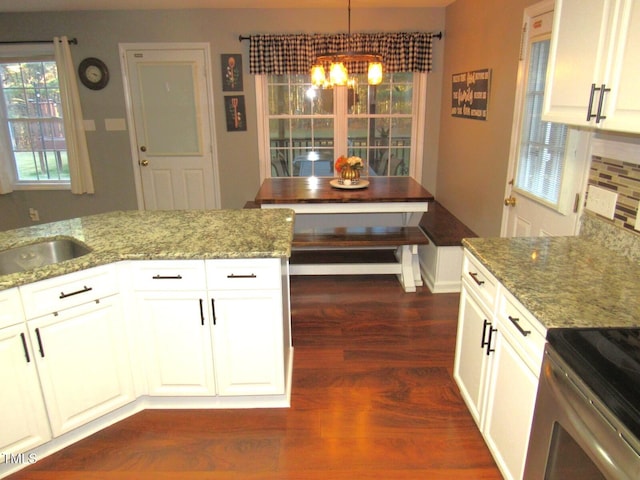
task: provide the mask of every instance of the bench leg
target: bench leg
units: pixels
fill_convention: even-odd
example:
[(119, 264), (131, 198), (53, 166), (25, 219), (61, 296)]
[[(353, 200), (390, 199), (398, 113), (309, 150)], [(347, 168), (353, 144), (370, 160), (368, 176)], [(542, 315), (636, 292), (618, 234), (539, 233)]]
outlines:
[(417, 245), (406, 245), (399, 247), (396, 254), (401, 265), (401, 273), (397, 276), (406, 293), (416, 292), (416, 287), (423, 284), (420, 274), (419, 267), (419, 261)]

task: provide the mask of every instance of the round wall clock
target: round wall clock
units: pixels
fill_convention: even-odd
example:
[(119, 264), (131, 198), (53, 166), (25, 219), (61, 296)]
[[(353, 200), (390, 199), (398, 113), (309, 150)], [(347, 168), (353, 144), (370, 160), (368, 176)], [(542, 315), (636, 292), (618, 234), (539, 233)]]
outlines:
[(83, 59), (78, 68), (79, 77), (82, 83), (88, 88), (94, 90), (99, 90), (104, 88), (107, 84), (109, 80), (109, 72), (107, 67), (104, 62), (96, 58), (91, 57)]

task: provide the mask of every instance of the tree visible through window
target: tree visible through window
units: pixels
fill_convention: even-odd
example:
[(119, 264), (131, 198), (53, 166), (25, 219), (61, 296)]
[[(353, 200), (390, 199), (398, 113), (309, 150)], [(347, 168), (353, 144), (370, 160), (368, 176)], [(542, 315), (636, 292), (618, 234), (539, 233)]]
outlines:
[(2, 116), (7, 130), (5, 137), (9, 139), (9, 152), (13, 157), (13, 162), (16, 184), (43, 183), (59, 183), (68, 184), (70, 180), (57, 70), (55, 61), (51, 58), (46, 60), (0, 63), (2, 98)]

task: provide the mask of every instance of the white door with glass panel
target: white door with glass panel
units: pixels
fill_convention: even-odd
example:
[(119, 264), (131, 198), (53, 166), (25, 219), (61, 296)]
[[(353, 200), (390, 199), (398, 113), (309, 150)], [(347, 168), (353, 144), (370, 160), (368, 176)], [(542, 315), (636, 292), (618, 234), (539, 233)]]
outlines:
[(502, 237), (573, 235), (577, 233), (579, 218), (584, 200), (582, 196), (588, 172), (588, 151), (589, 133), (572, 129), (565, 125), (542, 121), (540, 117), (542, 106), (553, 16), (553, 1), (546, 1), (525, 10), (525, 32), (522, 44), (511, 146), (509, 171), (502, 225)]
[(146, 210), (211, 209), (219, 207), (219, 192), (216, 167), (213, 155), (214, 150), (212, 130), (212, 99), (208, 93), (213, 90), (209, 86), (208, 48), (201, 43), (189, 49), (182, 45), (177, 49), (128, 44), (120, 47), (124, 65), (126, 87), (128, 91), (128, 114), (131, 128), (131, 138), (139, 206)]

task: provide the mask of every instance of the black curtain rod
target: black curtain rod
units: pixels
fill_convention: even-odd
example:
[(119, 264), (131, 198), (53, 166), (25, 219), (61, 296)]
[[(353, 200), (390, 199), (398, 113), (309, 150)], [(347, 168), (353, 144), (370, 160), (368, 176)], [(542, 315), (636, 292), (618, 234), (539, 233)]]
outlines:
[[(239, 40), (240, 42), (244, 41), (252, 39), (251, 38), (251, 36), (246, 36), (241, 35), (239, 36)], [(442, 39), (443, 35), (442, 31), (437, 33), (433, 34), (433, 37), (435, 37), (439, 39)]]
[[(0, 41), (0, 44), (34, 44), (53, 43), (53, 40), (35, 40), (31, 41)], [(69, 44), (77, 45), (78, 44), (78, 40), (76, 38), (72, 38), (68, 40)]]

